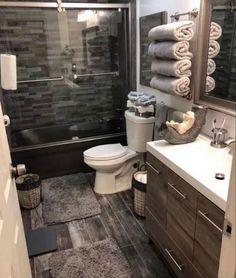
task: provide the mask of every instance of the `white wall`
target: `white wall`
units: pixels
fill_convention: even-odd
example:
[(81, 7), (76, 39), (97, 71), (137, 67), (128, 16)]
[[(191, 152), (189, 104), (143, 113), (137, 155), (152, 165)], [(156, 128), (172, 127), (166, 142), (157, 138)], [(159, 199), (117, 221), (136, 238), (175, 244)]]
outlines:
[[(196, 7), (199, 11), (200, 5), (200, 0), (164, 0), (137, 0), (137, 57), (141, 57), (140, 56), (139, 39), (139, 17), (145, 16), (151, 14), (163, 11), (167, 11), (168, 15), (168, 22), (170, 22), (170, 15), (177, 13), (190, 11)], [(139, 77), (140, 63), (139, 58), (137, 60), (137, 90), (143, 91), (156, 96), (158, 102), (163, 101), (169, 106), (181, 111), (185, 112), (191, 109), (193, 102), (182, 98), (165, 94), (157, 90), (141, 85), (140, 86)], [(226, 115), (226, 123), (225, 128), (229, 129), (229, 136), (236, 138), (235, 137), (235, 117), (223, 114), (212, 110), (208, 110), (206, 122), (206, 125), (203, 127), (202, 132), (210, 136), (212, 127), (212, 120), (216, 118), (218, 124), (220, 124)]]

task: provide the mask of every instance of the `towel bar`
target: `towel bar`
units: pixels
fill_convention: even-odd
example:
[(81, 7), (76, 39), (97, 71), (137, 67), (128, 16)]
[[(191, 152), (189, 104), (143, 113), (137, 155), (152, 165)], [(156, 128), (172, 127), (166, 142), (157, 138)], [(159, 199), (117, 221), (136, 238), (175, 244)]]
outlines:
[(33, 83), (40, 82), (55, 81), (59, 81), (64, 80), (64, 76), (59, 76), (61, 77), (47, 78), (37, 79), (21, 80), (17, 81), (18, 84), (25, 83)]

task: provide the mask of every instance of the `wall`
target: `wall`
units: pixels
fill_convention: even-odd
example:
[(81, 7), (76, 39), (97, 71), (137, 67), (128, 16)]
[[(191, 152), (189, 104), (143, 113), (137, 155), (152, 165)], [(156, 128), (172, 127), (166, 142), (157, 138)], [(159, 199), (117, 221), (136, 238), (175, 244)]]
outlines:
[[(182, 0), (175, 1), (171, 0), (160, 1), (150, 0), (137, 0), (137, 57), (139, 57), (140, 50), (139, 47), (139, 17), (145, 16), (151, 14), (163, 11), (168, 11), (168, 22), (170, 22), (170, 15), (174, 14), (177, 12), (179, 13), (189, 11), (195, 8), (199, 9), (200, 5), (200, 0), (188, 0), (190, 1)], [(139, 78), (139, 74), (140, 66), (139, 59), (137, 59), (137, 90), (143, 91), (156, 96), (158, 102), (163, 101), (169, 106), (181, 111), (185, 112), (191, 109), (193, 102), (182, 98), (165, 94), (157, 90), (147, 87), (140, 85)], [(202, 132), (210, 136), (211, 136), (212, 122), (213, 119), (216, 119), (219, 124), (221, 123), (224, 117), (226, 117), (226, 122), (225, 126), (229, 131), (229, 136), (236, 138), (235, 137), (235, 117), (223, 114), (209, 109), (207, 114), (206, 125), (203, 127)]]

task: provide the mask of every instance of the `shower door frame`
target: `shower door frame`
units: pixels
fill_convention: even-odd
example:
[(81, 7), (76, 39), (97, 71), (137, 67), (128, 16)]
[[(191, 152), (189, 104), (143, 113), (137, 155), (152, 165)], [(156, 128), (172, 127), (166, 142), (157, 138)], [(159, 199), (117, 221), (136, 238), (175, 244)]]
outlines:
[[(127, 61), (127, 82), (128, 92), (132, 87), (133, 91), (136, 87), (132, 79), (134, 76), (136, 81), (136, 69), (131, 69), (134, 64), (131, 60), (132, 54), (132, 43), (132, 34), (131, 36), (132, 31), (131, 24), (132, 26), (131, 17), (131, 2), (127, 3), (72, 3), (68, 2), (64, 3), (61, 0), (61, 3), (57, 2), (20, 2), (16, 1), (12, 2), (4, 1), (0, 1), (0, 7), (8, 8), (6, 7), (29, 8), (56, 8), (59, 12), (63, 10), (74, 8), (81, 9), (122, 9), (128, 9), (128, 35), (126, 38), (127, 42), (126, 43), (128, 48), (126, 53)], [(132, 73), (131, 75), (131, 71), (135, 73), (135, 77)], [(133, 44), (137, 43), (135, 41)], [(127, 28), (127, 26), (124, 27)]]

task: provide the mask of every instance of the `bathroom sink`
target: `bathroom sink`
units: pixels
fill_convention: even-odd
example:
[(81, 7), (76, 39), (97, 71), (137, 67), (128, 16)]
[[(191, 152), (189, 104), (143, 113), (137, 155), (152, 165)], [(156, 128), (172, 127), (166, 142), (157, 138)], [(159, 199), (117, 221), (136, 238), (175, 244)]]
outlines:
[[(164, 140), (149, 142), (147, 144), (147, 150), (179, 175), (201, 193), (223, 210), (225, 210), (228, 192), (232, 160), (232, 155), (229, 154), (229, 148), (217, 149), (210, 146), (210, 139), (200, 134), (197, 139), (193, 143), (178, 145), (171, 145)], [(224, 179), (216, 179), (216, 173), (224, 174), (220, 178), (224, 177)]]

